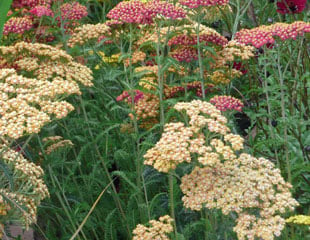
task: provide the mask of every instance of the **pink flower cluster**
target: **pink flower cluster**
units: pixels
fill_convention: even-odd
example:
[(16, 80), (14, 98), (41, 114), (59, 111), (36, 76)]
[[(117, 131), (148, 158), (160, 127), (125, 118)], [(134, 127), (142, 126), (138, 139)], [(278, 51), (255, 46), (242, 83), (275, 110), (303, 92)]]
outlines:
[(27, 31), (33, 28), (33, 24), (32, 20), (28, 17), (12, 17), (5, 23), (3, 31), (3, 35), (8, 35), (9, 33), (22, 34), (26, 31)]
[(229, 3), (229, 0), (181, 0), (178, 2), (182, 5), (186, 6), (190, 8), (197, 8), (201, 6), (212, 6), (221, 5), (225, 5)]
[(73, 2), (75, 3), (66, 3), (60, 6), (61, 14), (61, 16), (63, 20), (79, 20), (88, 15), (87, 8), (87, 7), (77, 2)]
[(224, 112), (224, 111), (231, 110), (242, 111), (242, 109), (244, 106), (244, 104), (238, 99), (231, 96), (227, 96), (223, 95), (225, 96), (216, 96), (210, 99), (210, 103), (214, 104), (217, 109)]
[(14, 0), (12, 4), (12, 7), (15, 8), (20, 8), (27, 7), (32, 8), (37, 6), (40, 5), (50, 6), (50, 5), (53, 0)]
[[(130, 93), (127, 91), (122, 91), (124, 92), (115, 99), (118, 101), (123, 101), (125, 98), (126, 102), (131, 103), (132, 101), (132, 99)], [(144, 95), (142, 91), (138, 90), (134, 90), (134, 103), (136, 103), (141, 99), (145, 96)]]
[(176, 7), (172, 4), (164, 1), (156, 0), (144, 3), (143, 2), (134, 0), (135, 1), (124, 1), (117, 4), (107, 15), (108, 18), (125, 22), (126, 23), (149, 24), (153, 23), (153, 19), (159, 15), (163, 16), (163, 17), (172, 19), (185, 18), (186, 14), (182, 8)]
[(263, 25), (252, 29), (242, 29), (241, 31), (237, 32), (234, 39), (240, 43), (246, 44), (250, 44), (257, 48), (259, 48), (267, 44), (272, 45), (275, 41), (275, 37), (277, 37), (284, 41), (288, 39), (295, 39), (299, 36), (303, 36), (305, 33), (310, 32), (310, 23), (299, 21), (297, 21), (291, 24), (281, 23), (276, 23), (272, 25), (267, 26)]
[(40, 5), (38, 6), (37, 6), (31, 9), (29, 12), (34, 15), (38, 17), (46, 16), (50, 16), (53, 17), (54, 15), (53, 11), (49, 8), (50, 7)]
[[(191, 36), (183, 34), (172, 37), (168, 42), (169, 47), (170, 46), (175, 45), (183, 45), (188, 46), (193, 45), (197, 45), (197, 36), (195, 35), (191, 35)], [(199, 40), (202, 44), (203, 41), (206, 45), (209, 43), (214, 43), (212, 44), (223, 46), (227, 44), (228, 42), (228, 40), (224, 37), (218, 34), (212, 33), (208, 34), (200, 34), (199, 36)]]

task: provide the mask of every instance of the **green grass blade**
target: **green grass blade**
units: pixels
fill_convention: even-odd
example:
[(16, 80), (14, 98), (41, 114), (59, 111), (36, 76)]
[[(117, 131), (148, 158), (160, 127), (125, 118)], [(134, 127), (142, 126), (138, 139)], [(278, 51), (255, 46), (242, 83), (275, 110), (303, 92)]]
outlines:
[(7, 18), (7, 14), (10, 8), (12, 1), (13, 0), (0, 0), (0, 43), (1, 41), (3, 32), (3, 28)]

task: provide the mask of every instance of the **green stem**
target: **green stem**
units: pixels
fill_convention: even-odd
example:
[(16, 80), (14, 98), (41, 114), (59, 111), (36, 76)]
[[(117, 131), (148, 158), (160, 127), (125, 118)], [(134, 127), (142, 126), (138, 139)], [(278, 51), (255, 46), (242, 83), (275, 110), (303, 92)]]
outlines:
[(174, 181), (172, 173), (171, 175), (170, 173), (168, 177), (169, 185), (169, 197), (170, 213), (171, 217), (174, 221), (173, 222), (174, 227), (175, 237), (176, 240), (178, 239), (177, 234), (177, 229), (175, 213), (174, 198), (174, 185), (173, 181)]

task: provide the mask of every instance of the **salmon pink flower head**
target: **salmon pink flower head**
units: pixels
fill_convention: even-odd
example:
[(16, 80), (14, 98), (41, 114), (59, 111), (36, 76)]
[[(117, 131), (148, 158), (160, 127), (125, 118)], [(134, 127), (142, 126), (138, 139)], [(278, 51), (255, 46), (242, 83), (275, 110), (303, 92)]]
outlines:
[(143, 2), (134, 0), (135, 1), (124, 1), (117, 4), (107, 15), (107, 17), (114, 20), (118, 20), (126, 23), (149, 24), (153, 23), (154, 18), (161, 15), (163, 17), (175, 20), (176, 19), (185, 18), (186, 15), (184, 10), (182, 8), (176, 7), (172, 4), (164, 1), (156, 0), (144, 3)]
[(237, 32), (235, 36), (235, 40), (240, 43), (246, 44), (250, 44), (257, 48), (260, 48), (265, 45), (273, 45), (275, 42), (275, 37), (279, 38), (283, 41), (290, 39), (295, 39), (299, 36), (303, 36), (305, 33), (310, 32), (310, 24), (302, 21), (296, 21), (291, 24), (281, 23), (277, 23), (268, 26), (264, 25), (251, 29), (242, 29), (241, 31)]
[(216, 96), (210, 99), (210, 103), (214, 104), (217, 109), (223, 112), (228, 110), (232, 110), (241, 111), (244, 106), (244, 104), (238, 99), (231, 96), (227, 96), (223, 95), (225, 96)]
[(291, 13), (295, 14), (296, 13), (300, 13), (304, 10), (306, 6), (307, 0), (282, 0), (277, 2), (277, 12), (279, 12), (281, 14), (287, 14)]
[(50, 16), (53, 17), (54, 15), (53, 11), (49, 8), (50, 7), (40, 5), (38, 6), (37, 6), (31, 9), (29, 12), (34, 15), (38, 17), (46, 16)]
[(179, 2), (180, 4), (188, 7), (189, 8), (197, 8), (201, 6), (207, 7), (212, 6), (221, 6), (225, 5), (229, 3), (229, 0), (180, 0)]
[(9, 33), (22, 34), (26, 31), (27, 31), (33, 28), (33, 24), (32, 20), (28, 17), (12, 17), (5, 23), (3, 31), (3, 35), (8, 35)]

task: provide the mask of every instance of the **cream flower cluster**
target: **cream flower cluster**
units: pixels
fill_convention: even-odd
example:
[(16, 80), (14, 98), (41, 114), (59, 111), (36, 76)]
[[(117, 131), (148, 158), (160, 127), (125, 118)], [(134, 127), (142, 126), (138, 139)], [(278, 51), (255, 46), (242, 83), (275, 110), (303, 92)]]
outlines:
[[(165, 124), (164, 132), (161, 138), (153, 148), (149, 149), (144, 156), (146, 165), (150, 165), (161, 172), (167, 172), (172, 169), (175, 169), (177, 165), (183, 162), (191, 162), (191, 153), (198, 153), (202, 155), (205, 154), (199, 160), (203, 162), (208, 162), (210, 158), (214, 157), (209, 147), (204, 146), (205, 140), (203, 135), (199, 134), (202, 128), (207, 126), (210, 132), (217, 133), (224, 135), (230, 131), (226, 124), (227, 120), (215, 106), (209, 103), (198, 100), (195, 100), (190, 103), (185, 103), (181, 102), (176, 104), (174, 108), (179, 111), (185, 111), (190, 119), (188, 128), (183, 122)], [(226, 155), (225, 149), (219, 153)], [(196, 138), (198, 134), (200, 138)], [(207, 118), (203, 115), (209, 116)]]
[[(43, 44), (31, 44), (22, 42), (10, 47), (0, 47), (1, 57), (10, 68), (0, 68), (0, 134), (15, 139), (19, 138), (25, 134), (38, 133), (45, 124), (51, 121), (51, 117), (62, 118), (64, 117), (75, 108), (69, 103), (61, 99), (72, 94), (81, 94), (78, 83), (79, 82), (87, 86), (92, 86), (92, 77), (91, 70), (84, 66), (73, 61), (72, 58), (63, 51), (57, 49)], [(34, 76), (34, 78), (23, 77), (20, 73)]]
[(145, 164), (151, 165), (160, 172), (167, 172), (183, 162), (190, 162), (197, 156), (198, 163), (191, 173), (182, 177), (181, 189), (184, 194), (183, 198), (184, 206), (193, 210), (201, 210), (203, 207), (221, 209), (225, 215), (233, 212), (238, 213), (237, 224), (234, 230), (240, 240), (260, 238), (264, 240), (271, 240), (280, 235), (281, 231), (284, 227), (285, 221), (280, 215), (287, 210), (292, 210), (299, 204), (292, 197), (290, 191), (292, 186), (284, 181), (279, 170), (275, 168), (274, 164), (263, 158), (257, 158), (242, 152), (244, 139), (240, 136), (230, 133), (230, 129), (226, 126), (227, 120), (216, 107), (209, 103), (197, 100), (187, 103), (177, 103), (174, 108), (179, 111), (184, 111), (189, 119), (186, 127), (183, 122), (169, 123), (165, 125), (164, 132), (159, 142), (145, 154)]
[(0, 157), (12, 172), (15, 180), (14, 183), (14, 189), (10, 189), (10, 192), (8, 189), (0, 188), (0, 193), (7, 197), (10, 201), (0, 198), (0, 206), (8, 206), (14, 201), (22, 206), (26, 207), (26, 211), (22, 211), (14, 206), (7, 208), (7, 213), (12, 213), (9, 211), (15, 211), (16, 215), (22, 217), (25, 224), (27, 228), (31, 223), (36, 221), (36, 217), (37, 207), (44, 198), (49, 197), (49, 193), (47, 187), (44, 182), (42, 178), (44, 173), (42, 168), (38, 166), (33, 163), (28, 161), (23, 157), (21, 153), (9, 148), (5, 145), (0, 145)]
[(100, 37), (105, 36), (109, 36), (110, 34), (110, 27), (108, 26), (104, 23), (99, 23), (97, 24), (85, 24), (80, 27), (76, 28), (75, 28), (74, 32), (68, 42), (68, 46), (70, 47), (74, 47), (76, 45), (82, 45), (88, 42), (89, 41), (93, 40), (97, 41)]
[(167, 240), (171, 239), (166, 235), (173, 231), (173, 227), (172, 224), (173, 220), (170, 216), (166, 215), (164, 216), (160, 216), (159, 221), (153, 220), (149, 221), (148, 225), (151, 227), (147, 227), (143, 225), (139, 224), (137, 226), (133, 231), (134, 237), (133, 235), (133, 240)]
[(1, 55), (0, 60), (13, 68), (20, 70), (31, 71), (32, 76), (40, 80), (51, 80), (55, 77), (59, 77), (64, 80), (78, 82), (86, 86), (93, 86), (92, 81), (93, 79), (91, 70), (87, 67), (74, 61), (73, 58), (64, 51), (54, 47), (45, 44), (20, 42), (12, 46), (1, 46), (0, 51)]

